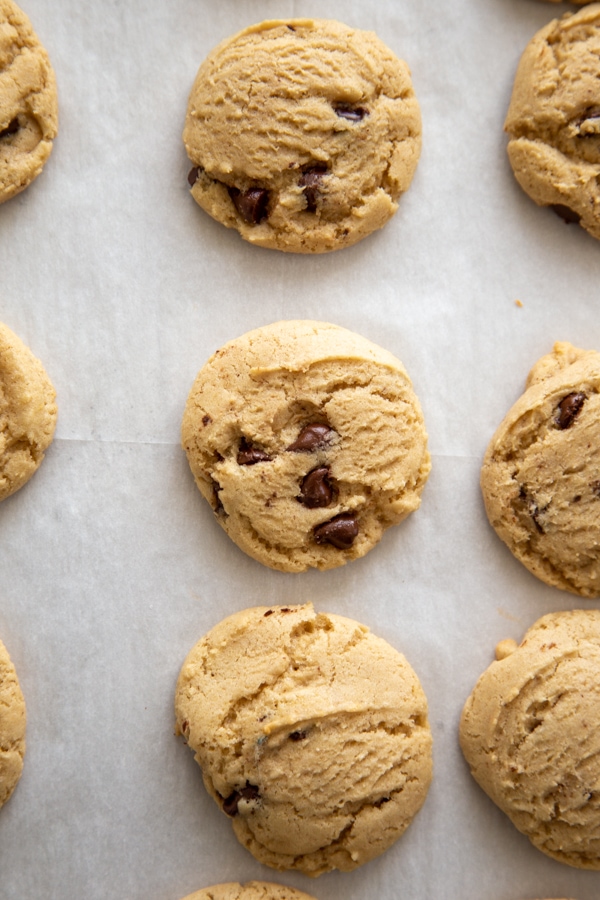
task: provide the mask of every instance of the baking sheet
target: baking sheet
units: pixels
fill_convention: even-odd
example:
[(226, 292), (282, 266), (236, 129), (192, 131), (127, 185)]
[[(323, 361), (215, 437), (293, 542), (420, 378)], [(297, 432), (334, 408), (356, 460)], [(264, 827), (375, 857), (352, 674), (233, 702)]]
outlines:
[[(75, 0), (22, 0), (51, 57), (59, 85), (60, 133), (43, 175), (23, 194), (0, 207), (0, 316), (42, 359), (58, 391), (59, 421), (54, 443), (34, 480), (0, 506), (0, 632), (17, 668), (28, 707), (28, 748), (23, 777), (11, 801), (0, 812), (0, 895), (1, 899), (172, 900), (215, 882), (256, 878), (291, 884), (322, 899), (515, 900), (553, 896), (592, 900), (600, 895), (600, 875), (564, 867), (533, 849), (472, 781), (457, 747), (460, 708), (501, 638), (519, 637), (542, 613), (592, 604), (539, 583), (512, 557), (487, 525), (477, 485), (481, 457), (492, 432), (521, 390), (529, 367), (559, 339), (600, 350), (600, 247), (590, 236), (534, 205), (518, 188), (508, 167), (502, 126), (518, 57), (534, 31), (569, 7), (528, 0), (320, 0), (136, 0), (81, 4)], [(238, 845), (228, 821), (205, 793), (190, 751), (174, 736), (173, 693), (179, 668), (191, 645), (224, 616), (253, 604), (306, 602), (360, 620), (407, 655), (428, 693), (434, 740), (435, 779), (424, 807), (402, 839), (383, 856), (352, 873), (333, 873), (314, 880), (265, 868)], [(263, 323), (299, 317), (329, 320), (365, 335), (403, 359), (424, 408), (434, 466), (419, 511), (388, 534), (370, 555), (335, 571), (288, 575), (269, 570), (243, 555), (218, 527), (194, 484), (178, 439), (183, 405), (196, 372), (220, 344)], [(410, 65), (425, 124), (423, 150), (417, 174), (394, 219), (384, 229), (349, 250), (317, 257), (292, 256), (252, 247), (208, 218), (190, 198), (186, 177), (189, 167), (180, 138), (189, 90), (200, 61), (220, 39), (263, 18), (334, 17), (354, 27), (373, 29)]]

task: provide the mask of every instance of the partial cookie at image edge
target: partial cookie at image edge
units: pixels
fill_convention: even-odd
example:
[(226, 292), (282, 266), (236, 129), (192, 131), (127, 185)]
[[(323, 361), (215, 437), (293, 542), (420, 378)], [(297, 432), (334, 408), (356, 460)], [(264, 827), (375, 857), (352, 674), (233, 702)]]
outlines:
[(12, 0), (0, 0), (0, 69), (2, 76), (2, 89), (0, 93), (0, 203), (5, 202), (25, 189), (41, 172), (52, 151), (53, 143), (58, 131), (58, 107), (55, 75), (47, 54), (34, 31), (29, 19)]
[(56, 392), (41, 362), (13, 331), (0, 322), (0, 502), (19, 490), (37, 471), (53, 438), (57, 419)]
[(21, 776), (25, 751), (26, 711), (25, 703), (14, 666), (2, 641), (0, 639), (0, 808), (6, 803), (12, 795)]

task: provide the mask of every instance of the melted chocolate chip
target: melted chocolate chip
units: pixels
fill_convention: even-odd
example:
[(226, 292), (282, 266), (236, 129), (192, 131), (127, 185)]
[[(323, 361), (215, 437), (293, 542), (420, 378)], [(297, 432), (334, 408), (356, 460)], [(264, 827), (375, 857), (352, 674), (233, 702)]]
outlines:
[(328, 543), (339, 549), (349, 549), (352, 545), (359, 532), (357, 521), (355, 515), (351, 513), (343, 513), (328, 521), (314, 528), (313, 535), (317, 544)]
[(233, 187), (228, 187), (228, 192), (236, 209), (239, 214), (248, 224), (257, 225), (268, 216), (268, 209), (269, 193), (266, 189), (258, 187), (252, 188), (245, 191), (241, 191)]
[(200, 171), (200, 167), (196, 166), (191, 169), (188, 174), (188, 182), (191, 188), (194, 186), (197, 180)]
[(19, 130), (20, 125), (17, 117), (15, 117), (9, 124), (6, 128), (0, 131), (0, 138), (11, 135), (15, 133)]
[(274, 610), (273, 609), (269, 609), (264, 613), (264, 617), (267, 617), (273, 614), (274, 612)]
[(551, 209), (567, 224), (573, 223), (578, 224), (581, 218), (580, 214), (565, 205), (555, 204), (551, 205)]
[(202, 423), (205, 427), (211, 423), (212, 423), (212, 421), (211, 417), (207, 414), (205, 415), (204, 415), (202, 419)]
[(317, 201), (322, 184), (322, 179), (328, 170), (326, 166), (315, 166), (304, 171), (300, 178), (298, 183), (303, 189), (303, 193), (306, 200), (306, 210), (313, 213), (317, 212)]
[(337, 116), (344, 119), (355, 122), (360, 121), (369, 114), (367, 110), (361, 107), (353, 107), (345, 105), (339, 105), (333, 108)]
[(298, 730), (293, 732), (289, 734), (289, 739), (295, 742), (298, 742), (307, 739), (307, 731)]
[(302, 429), (297, 439), (285, 449), (289, 452), (311, 452), (324, 446), (330, 442), (336, 433), (332, 428), (324, 424), (314, 423), (306, 426)]
[(558, 405), (557, 415), (554, 420), (557, 427), (562, 430), (568, 429), (573, 423), (580, 412), (584, 403), (587, 398), (585, 394), (580, 392), (573, 392), (564, 397)]
[(309, 509), (315, 508), (328, 507), (332, 502), (334, 497), (335, 491), (334, 487), (329, 478), (330, 470), (328, 466), (321, 466), (308, 473), (303, 479), (301, 483), (300, 496), (296, 499)]
[(270, 461), (269, 455), (242, 437), (237, 456), (237, 461), (238, 465), (253, 465), (262, 462)]
[(238, 814), (238, 805), (240, 800), (255, 800), (260, 797), (259, 788), (247, 782), (245, 787), (238, 791), (235, 791), (223, 800), (223, 809), (226, 814), (232, 817)]

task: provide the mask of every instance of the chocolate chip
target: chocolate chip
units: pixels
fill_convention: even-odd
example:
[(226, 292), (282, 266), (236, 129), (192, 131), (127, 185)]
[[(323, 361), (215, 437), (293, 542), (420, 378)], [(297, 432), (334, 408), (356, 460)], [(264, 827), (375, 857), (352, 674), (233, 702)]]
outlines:
[(321, 466), (308, 473), (303, 479), (301, 483), (300, 496), (296, 499), (309, 509), (325, 507), (329, 506), (333, 501), (335, 490), (329, 478), (330, 470), (328, 466)]
[(191, 187), (193, 187), (197, 180), (200, 171), (200, 167), (196, 166), (191, 169), (188, 174), (188, 182)]
[(313, 423), (304, 427), (295, 441), (285, 449), (290, 452), (311, 452), (324, 446), (332, 440), (336, 433), (332, 428), (325, 424)]
[(275, 610), (271, 609), (269, 610), (268, 610), (264, 613), (264, 617), (267, 617), (273, 614)]
[(328, 543), (339, 549), (349, 549), (352, 545), (359, 532), (357, 521), (355, 515), (351, 513), (343, 513), (328, 521), (314, 528), (313, 534), (315, 541), (319, 544)]
[(15, 117), (9, 124), (6, 128), (0, 131), (0, 138), (11, 135), (15, 133), (19, 130), (20, 125), (17, 117)]
[(367, 110), (361, 107), (353, 107), (345, 105), (339, 105), (334, 107), (337, 116), (355, 122), (360, 121), (369, 114)]
[(551, 209), (567, 224), (574, 223), (576, 224), (580, 222), (581, 216), (576, 212), (567, 206), (559, 204), (551, 205)]
[(293, 732), (289, 734), (289, 739), (295, 742), (298, 742), (307, 739), (307, 732), (299, 730)]
[(564, 397), (558, 405), (558, 410), (554, 420), (557, 427), (562, 430), (568, 429), (573, 423), (580, 412), (584, 403), (587, 398), (585, 394), (580, 392), (573, 392)]
[(270, 456), (248, 441), (242, 437), (237, 456), (237, 461), (238, 465), (253, 465), (262, 462), (270, 461)]
[(314, 166), (304, 171), (300, 178), (298, 183), (303, 189), (303, 193), (306, 200), (306, 210), (313, 213), (317, 212), (317, 201), (322, 184), (322, 179), (328, 170), (326, 166)]
[(222, 490), (221, 486), (215, 479), (211, 479), (212, 483), (213, 491), (213, 511), (218, 514), (221, 513), (225, 513), (224, 508), (219, 496), (219, 492)]
[(240, 800), (255, 800), (260, 797), (259, 788), (247, 782), (245, 787), (238, 791), (235, 791), (223, 800), (223, 809), (226, 814), (232, 817), (238, 814), (238, 805)]
[(205, 415), (204, 415), (202, 419), (202, 423), (205, 427), (211, 423), (212, 423), (212, 421), (211, 417), (207, 414)]
[(245, 191), (241, 191), (233, 187), (228, 187), (228, 192), (237, 211), (242, 218), (249, 224), (255, 225), (259, 223), (268, 216), (268, 209), (269, 193), (266, 189), (258, 187), (252, 188)]

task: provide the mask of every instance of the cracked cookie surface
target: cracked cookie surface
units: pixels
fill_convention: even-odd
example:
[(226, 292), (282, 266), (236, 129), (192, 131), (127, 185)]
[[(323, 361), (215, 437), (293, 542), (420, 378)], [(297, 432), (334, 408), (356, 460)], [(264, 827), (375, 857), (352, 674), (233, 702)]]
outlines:
[(600, 75), (600, 2), (553, 21), (535, 35), (525, 50), (518, 68), (505, 126), (509, 135), (508, 156), (518, 183), (538, 205), (550, 207), (567, 222), (577, 222), (596, 239), (600, 239), (600, 94), (598, 90)]
[(379, 541), (386, 528), (401, 521), (420, 505), (420, 496), (429, 473), (430, 461), (422, 412), (404, 367), (393, 355), (351, 331), (326, 323), (300, 320), (275, 323), (248, 333), (220, 348), (199, 373), (188, 398), (182, 424), (182, 442), (198, 487), (212, 507), (217, 521), (241, 549), (261, 563), (283, 571), (303, 571), (311, 567), (328, 569), (364, 555)]
[(220, 884), (206, 888), (187, 896), (182, 900), (315, 900), (312, 897), (298, 890), (281, 885), (267, 882), (252, 881), (244, 884), (234, 883)]
[(0, 0), (0, 203), (4, 202), (28, 186), (40, 173), (51, 151), (57, 132), (57, 101), (55, 77), (46, 52), (40, 43), (27, 17), (12, 0)]
[(600, 597), (600, 352), (579, 350), (569, 343), (554, 344), (553, 352), (540, 359), (529, 374), (525, 392), (505, 417), (487, 449), (481, 472), (481, 487), (489, 521), (512, 552), (531, 572), (547, 584), (590, 598)]
[(53, 438), (57, 415), (54, 389), (41, 363), (9, 328), (0, 322), (0, 501), (21, 488), (33, 475), (43, 460), (45, 452)]
[(478, 681), (463, 710), (460, 726), (460, 744), (475, 780), (534, 846), (555, 860), (579, 868), (600, 870), (600, 610), (552, 613), (538, 620), (527, 632), (519, 646), (513, 641), (502, 641), (496, 649), (496, 659)]
[(350, 246), (385, 224), (396, 211), (400, 195), (408, 188), (417, 165), (421, 143), (421, 119), (408, 68), (371, 32), (359, 31), (332, 20), (295, 19), (283, 21), (265, 21), (227, 39), (214, 49), (200, 68), (190, 95), (183, 138), (187, 152), (194, 166), (189, 175), (192, 195), (201, 207), (220, 223), (238, 230), (244, 239), (259, 246), (300, 253), (318, 253)]
[(202, 769), (206, 789), (231, 820), (237, 839), (261, 862), (278, 869), (296, 869), (314, 877), (332, 869), (351, 870), (386, 851), (404, 831), (425, 800), (431, 777), (431, 735), (427, 719), (427, 701), (415, 673), (400, 653), (359, 623), (336, 615), (317, 614), (310, 605), (293, 607), (259, 607), (234, 614), (212, 629), (189, 653), (178, 679), (175, 702), (177, 729), (184, 736)]
[(0, 640), (0, 807), (10, 798), (21, 776), (25, 751), (26, 708), (23, 696), (14, 667), (6, 649)]

